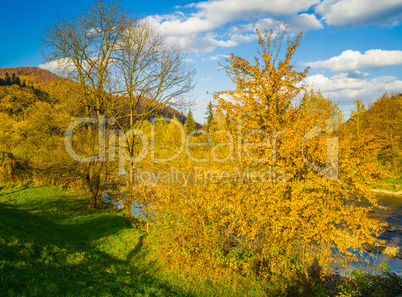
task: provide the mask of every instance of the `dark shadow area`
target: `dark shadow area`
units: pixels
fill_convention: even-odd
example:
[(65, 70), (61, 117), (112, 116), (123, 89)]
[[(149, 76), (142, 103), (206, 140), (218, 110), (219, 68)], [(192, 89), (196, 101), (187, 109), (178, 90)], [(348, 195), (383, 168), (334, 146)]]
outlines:
[(138, 253), (141, 249), (143, 245), (144, 238), (146, 237), (146, 234), (144, 234), (140, 236), (137, 244), (133, 250), (131, 250), (127, 256), (127, 261), (131, 261)]

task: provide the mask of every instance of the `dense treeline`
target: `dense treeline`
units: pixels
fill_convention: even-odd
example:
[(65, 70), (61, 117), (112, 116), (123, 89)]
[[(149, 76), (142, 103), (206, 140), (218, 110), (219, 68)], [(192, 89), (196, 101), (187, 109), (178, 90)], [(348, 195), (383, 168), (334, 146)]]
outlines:
[(388, 173), (395, 173), (399, 178), (402, 174), (402, 94), (391, 94), (385, 93), (367, 108), (358, 98), (354, 102), (356, 107), (352, 111), (351, 117), (345, 125), (345, 133), (349, 134), (354, 140), (356, 151), (360, 153), (360, 157), (365, 160), (370, 159), (380, 165), (383, 172), (382, 179)]
[(25, 81), (26, 80), (21, 80), (20, 77), (13, 72), (11, 76), (10, 76), (8, 72), (6, 72), (5, 75), (4, 79), (0, 77), (0, 86), (6, 86), (17, 85), (21, 87), (28, 87), (32, 89), (34, 89), (33, 85), (27, 85)]

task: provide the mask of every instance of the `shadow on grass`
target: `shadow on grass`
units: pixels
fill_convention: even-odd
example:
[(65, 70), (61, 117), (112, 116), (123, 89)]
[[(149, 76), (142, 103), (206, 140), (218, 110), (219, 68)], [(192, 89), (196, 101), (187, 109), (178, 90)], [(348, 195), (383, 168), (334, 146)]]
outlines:
[[(18, 186), (14, 187), (12, 186), (0, 185), (0, 191), (3, 191), (1, 192), (0, 193), (0, 197), (7, 195), (14, 194), (19, 192), (23, 192), (26, 188), (27, 190), (27, 186)], [(5, 192), (4, 189), (6, 189), (9, 188), (9, 190)]]
[[(158, 269), (156, 263), (146, 260), (147, 251), (143, 249), (143, 241), (146, 235), (138, 233), (131, 238), (135, 247), (128, 253), (127, 260), (112, 253), (108, 253), (99, 247), (98, 240), (117, 234), (125, 229), (124, 217), (100, 212), (85, 216), (72, 216), (70, 220), (59, 222), (56, 215), (53, 211), (46, 211), (53, 209), (53, 205), (47, 205), (47, 209), (41, 212), (33, 213), (26, 209), (18, 209), (18, 206), (0, 202), (0, 295), (11, 296), (15, 295), (24, 296), (131, 296), (137, 294), (144, 294), (150, 296), (190, 296), (186, 291), (156, 277)], [(50, 203), (61, 203), (56, 207), (60, 210), (67, 207), (68, 202), (61, 199)]]

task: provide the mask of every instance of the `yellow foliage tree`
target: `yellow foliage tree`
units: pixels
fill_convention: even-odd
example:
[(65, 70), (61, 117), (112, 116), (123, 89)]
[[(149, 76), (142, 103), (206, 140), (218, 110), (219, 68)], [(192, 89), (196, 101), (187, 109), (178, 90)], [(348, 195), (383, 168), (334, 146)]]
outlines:
[[(308, 70), (296, 71), (290, 61), (300, 41), (301, 35), (287, 41), (287, 49), (283, 50), (287, 31), (276, 34), (272, 31), (263, 33), (257, 32), (261, 49), (254, 64), (232, 53), (225, 68), (237, 89), (215, 94), (217, 114), (227, 114), (226, 135), (232, 135), (232, 141), (227, 144), (230, 157), (222, 163), (215, 159), (197, 170), (197, 183), (184, 187), (186, 195), (179, 194), (184, 188), (159, 195), (155, 204), (159, 213), (168, 213), (169, 226), (173, 226), (177, 236), (177, 245), (184, 247), (192, 246), (191, 253), (201, 250), (223, 251), (224, 255), (236, 255), (235, 259), (226, 257), (223, 261), (231, 267), (242, 270), (250, 267), (262, 277), (293, 277), (301, 271), (309, 281), (312, 267), (315, 262), (321, 267), (329, 268), (329, 264), (335, 261), (345, 264), (356, 256), (347, 248), (362, 249), (366, 244), (375, 245), (382, 226), (369, 212), (378, 205), (364, 183), (364, 178), (359, 171), (359, 163), (353, 157), (349, 140), (340, 138), (337, 129), (341, 117), (336, 104), (314, 92), (307, 93), (301, 106), (295, 103), (295, 97), (305, 88), (301, 83)], [(243, 259), (239, 261), (238, 250), (242, 251)], [(363, 200), (368, 206), (361, 206)]]

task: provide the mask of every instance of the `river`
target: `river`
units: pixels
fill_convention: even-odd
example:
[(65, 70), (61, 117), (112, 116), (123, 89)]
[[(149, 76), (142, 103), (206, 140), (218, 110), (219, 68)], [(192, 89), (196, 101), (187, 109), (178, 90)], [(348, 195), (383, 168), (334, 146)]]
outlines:
[[(381, 219), (389, 224), (388, 230), (382, 234), (379, 238), (386, 241), (386, 246), (397, 247), (401, 250), (402, 248), (402, 195), (376, 194), (378, 199), (379, 204), (386, 207), (386, 210), (374, 210), (379, 215)], [(375, 253), (371, 257), (368, 252), (363, 252), (363, 256), (359, 256), (359, 252), (350, 250), (357, 255), (359, 260), (355, 262), (348, 263), (348, 269), (333, 266), (333, 268), (343, 276), (349, 276), (351, 271), (358, 269), (375, 274), (379, 274), (380, 270), (375, 268), (382, 263), (386, 262), (389, 268), (389, 272), (393, 272), (402, 275), (402, 259), (398, 258), (392, 258), (383, 254)]]

